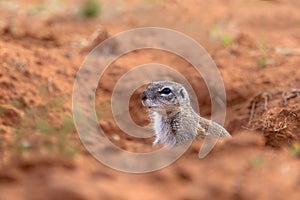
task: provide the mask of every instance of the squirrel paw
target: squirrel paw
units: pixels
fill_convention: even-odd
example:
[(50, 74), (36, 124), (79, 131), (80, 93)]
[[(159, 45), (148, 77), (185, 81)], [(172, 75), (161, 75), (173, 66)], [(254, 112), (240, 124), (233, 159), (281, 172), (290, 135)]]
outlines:
[(156, 138), (154, 142), (153, 141), (152, 146), (155, 146), (160, 143), (160, 139), (158, 138)]

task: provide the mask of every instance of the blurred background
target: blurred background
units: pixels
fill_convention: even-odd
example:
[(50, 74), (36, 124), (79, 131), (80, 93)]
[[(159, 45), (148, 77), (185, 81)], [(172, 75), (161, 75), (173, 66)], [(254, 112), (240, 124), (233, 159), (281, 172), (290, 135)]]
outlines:
[[(213, 0), (209, 1), (133, 0), (0, 0), (0, 199), (6, 200), (19, 199), (34, 200), (49, 199), (178, 199), (182, 200), (199, 199), (299, 199), (300, 193), (300, 32), (300, 2), (296, 0)], [(193, 38), (203, 46), (215, 61), (224, 81), (227, 97), (227, 112), (225, 127), (234, 137), (229, 140), (219, 141), (216, 147), (205, 159), (199, 160), (198, 151), (202, 142), (196, 140), (186, 153), (172, 165), (158, 171), (144, 174), (127, 174), (108, 168), (93, 158), (81, 144), (74, 126), (71, 107), (73, 86), (77, 72), (88, 53), (98, 44), (109, 37), (126, 30), (147, 26), (165, 27), (179, 31)], [(154, 62), (167, 65), (177, 70), (189, 80), (197, 95), (201, 115), (209, 119), (211, 112), (211, 104), (207, 88), (201, 76), (197, 74), (190, 64), (180, 57), (164, 51), (147, 49), (136, 51), (126, 54), (110, 65), (101, 78), (97, 89), (95, 105), (99, 122), (109, 139), (120, 148), (133, 152), (149, 152), (157, 150), (150, 145), (154, 138), (140, 139), (134, 138), (120, 130), (112, 117), (110, 100), (114, 86), (121, 76), (138, 65)], [(140, 103), (139, 96), (144, 87), (140, 87), (132, 96), (129, 104), (130, 114), (136, 123), (143, 126), (149, 124), (147, 113)]]

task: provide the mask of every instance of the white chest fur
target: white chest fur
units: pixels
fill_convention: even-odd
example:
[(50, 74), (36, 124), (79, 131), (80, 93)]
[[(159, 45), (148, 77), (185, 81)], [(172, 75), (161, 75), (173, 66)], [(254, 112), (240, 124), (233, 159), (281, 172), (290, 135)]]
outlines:
[(163, 124), (162, 120), (162, 116), (159, 114), (155, 112), (153, 114), (154, 125), (153, 123), (154, 127), (153, 126), (155, 133), (156, 136), (159, 136), (162, 130)]

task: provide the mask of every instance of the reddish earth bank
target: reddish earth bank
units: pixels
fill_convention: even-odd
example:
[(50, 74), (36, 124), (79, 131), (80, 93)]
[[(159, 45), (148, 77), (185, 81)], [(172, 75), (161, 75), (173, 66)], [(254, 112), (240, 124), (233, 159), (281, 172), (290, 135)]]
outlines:
[[(296, 0), (250, 1), (237, 0), (201, 2), (192, 0), (183, 2), (177, 1), (101, 1), (101, 12), (98, 17), (86, 18), (79, 14), (85, 1), (41, 1), (37, 0), (7, 1), (0, 1), (0, 199), (133, 199), (300, 199), (300, 193), (300, 16), (300, 2)], [(215, 61), (224, 81), (227, 98), (227, 113), (225, 126), (234, 137), (229, 140), (219, 141), (212, 152), (204, 159), (200, 160), (197, 154), (202, 141), (195, 141), (185, 154), (173, 164), (158, 171), (142, 174), (129, 174), (116, 171), (101, 164), (92, 157), (81, 144), (73, 124), (71, 109), (71, 96), (76, 73), (90, 50), (109, 36), (129, 29), (146, 26), (157, 26), (171, 28), (187, 34), (202, 44)], [(110, 98), (115, 84), (123, 74), (138, 65), (152, 62), (161, 63), (172, 67), (180, 72), (189, 80), (197, 95), (201, 114), (209, 118), (211, 105), (207, 88), (202, 78), (196, 72), (189, 63), (173, 54), (157, 50), (138, 50), (123, 56), (112, 64), (105, 72), (99, 83), (96, 94), (96, 107), (100, 123), (108, 138), (122, 149), (135, 152), (147, 152), (156, 150), (151, 146), (152, 139), (137, 139), (122, 132), (114, 121), (110, 108)], [(149, 123), (146, 113), (139, 100), (139, 93), (143, 90), (142, 86), (132, 95), (129, 106), (132, 118), (138, 125), (145, 125)]]

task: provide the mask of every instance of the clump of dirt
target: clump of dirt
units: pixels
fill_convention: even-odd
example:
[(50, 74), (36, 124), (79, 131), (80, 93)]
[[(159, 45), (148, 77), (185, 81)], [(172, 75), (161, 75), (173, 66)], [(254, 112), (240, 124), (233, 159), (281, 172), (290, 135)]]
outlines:
[[(271, 95), (266, 93), (255, 96), (251, 103), (251, 110), (250, 112), (253, 119), (250, 119), (249, 124), (251, 127), (260, 130), (264, 136), (266, 140), (266, 145), (270, 146), (275, 147), (289, 146), (299, 141), (300, 137), (298, 130), (300, 130), (300, 102), (298, 94), (285, 96), (284, 97), (284, 92), (277, 93), (277, 95)], [(294, 99), (290, 100), (286, 97), (293, 97)]]
[(262, 125), (261, 128), (262, 128), (263, 134), (266, 138), (266, 144), (272, 146), (277, 147), (281, 146), (285, 144), (290, 145), (300, 140), (300, 135), (298, 131), (300, 128), (300, 106), (293, 106), (291, 107), (282, 109), (278, 108), (273, 109), (267, 112), (262, 116), (260, 121)]

